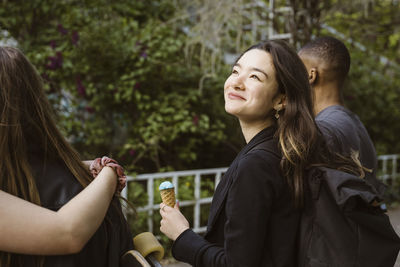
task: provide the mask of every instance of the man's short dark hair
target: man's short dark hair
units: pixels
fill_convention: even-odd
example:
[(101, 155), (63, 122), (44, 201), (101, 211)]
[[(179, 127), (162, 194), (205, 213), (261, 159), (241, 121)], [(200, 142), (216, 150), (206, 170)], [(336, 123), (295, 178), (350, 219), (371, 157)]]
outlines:
[(350, 67), (350, 56), (349, 52), (344, 43), (337, 39), (333, 37), (320, 37), (308, 43), (300, 49), (300, 54), (308, 55), (322, 59), (326, 63), (329, 68), (337, 77), (341, 82), (345, 79), (349, 71)]

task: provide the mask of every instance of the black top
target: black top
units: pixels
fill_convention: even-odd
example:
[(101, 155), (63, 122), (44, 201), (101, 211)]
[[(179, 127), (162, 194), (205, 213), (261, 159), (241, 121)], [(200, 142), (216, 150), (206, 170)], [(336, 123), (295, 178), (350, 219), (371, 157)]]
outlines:
[[(295, 266), (295, 242), (299, 216), (299, 212), (294, 209), (292, 194), (287, 183), (280, 170), (280, 159), (277, 142), (273, 137), (276, 129), (271, 126), (257, 134), (242, 150), (230, 166), (217, 188), (213, 198), (208, 222), (207, 231), (204, 238), (189, 229), (182, 233), (173, 244), (172, 252), (175, 259), (197, 266), (211, 267), (216, 266), (263, 266), (286, 267)], [(276, 151), (268, 151), (256, 148), (264, 141)]]
[[(104, 267), (115, 267), (119, 266), (121, 256), (127, 251), (133, 248), (132, 236), (129, 229), (126, 221), (122, 214), (121, 206), (118, 199), (115, 196), (107, 212), (105, 219), (93, 236), (79, 253), (70, 255), (52, 256), (46, 256), (44, 267), (85, 267), (89, 266)], [(49, 158), (45, 160), (42, 151), (38, 148), (31, 148), (29, 151), (29, 160), (40, 196), (42, 206), (55, 211), (59, 209), (83, 189), (83, 188), (68, 169), (62, 161), (56, 158)], [(15, 262), (12, 266), (36, 266), (34, 262), (37, 257), (26, 255), (20, 255), (21, 264), (19, 265)]]
[(351, 150), (358, 151), (361, 164), (367, 168), (372, 169), (372, 173), (366, 172), (366, 180), (375, 187), (381, 198), (385, 190), (385, 186), (381, 182), (376, 179), (377, 163), (377, 157), (375, 149), (367, 131), (357, 115), (356, 115), (344, 107), (339, 105), (334, 105), (326, 108), (317, 114), (315, 119), (317, 124), (331, 149), (335, 152), (348, 156), (350, 155)]

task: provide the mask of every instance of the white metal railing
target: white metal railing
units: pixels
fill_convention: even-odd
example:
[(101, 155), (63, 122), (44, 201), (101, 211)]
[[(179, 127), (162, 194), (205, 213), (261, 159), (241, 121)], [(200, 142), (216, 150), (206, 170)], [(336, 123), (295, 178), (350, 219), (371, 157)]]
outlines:
[[(194, 177), (194, 195), (192, 200), (179, 201), (180, 207), (190, 206), (194, 206), (193, 223), (192, 221), (193, 231), (198, 233), (205, 232), (207, 226), (200, 226), (200, 206), (203, 204), (208, 204), (212, 202), (212, 197), (201, 198), (201, 178), (206, 175), (208, 176), (213, 175), (214, 177), (214, 190), (221, 179), (223, 173), (228, 169), (226, 168), (214, 168), (212, 169), (190, 170), (182, 171), (159, 173), (140, 174), (134, 177), (130, 176), (127, 177), (127, 182), (136, 181), (146, 181), (147, 185), (147, 194), (148, 198), (147, 205), (137, 208), (137, 212), (147, 212), (148, 218), (147, 216), (148, 231), (153, 232), (153, 217), (154, 211), (159, 209), (159, 203), (154, 203), (154, 195), (158, 194), (158, 190), (155, 190), (154, 185), (154, 180), (171, 180), (175, 188), (175, 194), (179, 196), (179, 178), (191, 176)], [(124, 198), (128, 198), (128, 184), (121, 193)]]
[(378, 156), (378, 170), (377, 174), (379, 178), (383, 181), (387, 183), (390, 180), (400, 179), (400, 154), (392, 154), (390, 155), (382, 155)]
[[(201, 178), (206, 175), (208, 176), (213, 175), (214, 177), (214, 190), (222, 176), (222, 174), (226, 172), (227, 168), (216, 168), (212, 169), (205, 169), (158, 173), (141, 174), (134, 177), (128, 175), (128, 183), (134, 181), (146, 181), (147, 185), (147, 194), (148, 196), (147, 205), (137, 208), (137, 212), (147, 212), (148, 218), (147, 216), (148, 231), (153, 232), (153, 217), (154, 211), (159, 209), (159, 203), (154, 203), (154, 195), (158, 194), (158, 190), (154, 188), (154, 180), (165, 179), (171, 180), (175, 187), (175, 192), (177, 196), (179, 193), (179, 180), (180, 178), (189, 176), (194, 177), (194, 195), (192, 200), (179, 201), (180, 207), (190, 206), (194, 206), (193, 222), (192, 223), (194, 231), (198, 233), (205, 232), (206, 226), (200, 224), (200, 206), (204, 204), (208, 204), (212, 202), (212, 197), (201, 198)], [(400, 154), (394, 154), (392, 155), (380, 155), (378, 158), (378, 178), (387, 183), (391, 182), (396, 179), (400, 179)], [(126, 198), (128, 197), (128, 186), (122, 191), (122, 195)]]

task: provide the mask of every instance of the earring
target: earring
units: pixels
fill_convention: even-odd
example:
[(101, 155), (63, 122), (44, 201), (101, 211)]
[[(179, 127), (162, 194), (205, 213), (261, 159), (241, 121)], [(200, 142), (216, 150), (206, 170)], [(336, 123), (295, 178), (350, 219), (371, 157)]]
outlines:
[(275, 118), (278, 119), (279, 119), (279, 115), (280, 117), (279, 113), (280, 109), (276, 109)]

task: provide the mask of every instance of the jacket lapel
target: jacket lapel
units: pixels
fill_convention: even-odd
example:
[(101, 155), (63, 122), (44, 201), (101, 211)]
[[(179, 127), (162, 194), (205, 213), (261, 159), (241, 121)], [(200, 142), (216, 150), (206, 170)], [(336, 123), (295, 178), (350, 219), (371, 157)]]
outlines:
[(224, 205), (225, 200), (231, 184), (232, 184), (234, 176), (235, 176), (238, 163), (242, 157), (250, 151), (256, 146), (261, 143), (273, 138), (273, 134), (276, 129), (271, 127), (266, 129), (265, 129), (255, 136), (241, 151), (232, 163), (227, 171), (224, 175), (216, 189), (212, 202), (209, 215), (206, 236), (212, 229), (215, 224), (220, 213)]
[(210, 232), (217, 219), (220, 212), (223, 206), (224, 201), (228, 192), (233, 179), (234, 169), (235, 171), (237, 166), (236, 162), (236, 158), (235, 160), (231, 165), (227, 171), (222, 178), (215, 191), (210, 210), (207, 227), (207, 233)]

